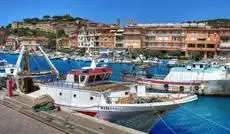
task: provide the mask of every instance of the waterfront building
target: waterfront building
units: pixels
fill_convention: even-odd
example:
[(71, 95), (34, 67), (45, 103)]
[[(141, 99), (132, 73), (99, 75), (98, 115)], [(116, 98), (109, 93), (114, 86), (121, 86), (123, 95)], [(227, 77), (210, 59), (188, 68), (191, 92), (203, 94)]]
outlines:
[(143, 44), (142, 48), (146, 48), (150, 49), (157, 50), (164, 52), (173, 51), (181, 51), (182, 47), (183, 49), (185, 45), (185, 40), (186, 34), (184, 29), (183, 28), (176, 25), (175, 26), (172, 24), (158, 24), (147, 26), (143, 28)]
[(101, 27), (99, 31), (100, 32), (99, 39), (99, 47), (102, 48), (114, 48), (115, 40), (114, 41), (115, 37), (115, 34), (116, 28), (108, 27)]
[(126, 26), (124, 29), (123, 36), (124, 40), (123, 41), (123, 47), (126, 48), (142, 48), (142, 29), (143, 29), (142, 27), (132, 26)]
[(230, 29), (228, 28), (224, 29), (220, 29), (220, 44), (218, 48), (218, 51), (221, 52), (230, 52)]
[(190, 29), (186, 29), (186, 46), (184, 50), (185, 50), (185, 55), (187, 56), (192, 55), (194, 52), (198, 52), (202, 54), (204, 59), (209, 58), (216, 58), (218, 54), (217, 48), (219, 47), (219, 40), (220, 42), (219, 31), (216, 29), (209, 29), (194, 28)]
[(78, 36), (78, 47), (81, 48), (88, 48), (99, 47), (99, 34), (100, 34), (97, 28), (95, 27), (83, 27), (81, 28), (80, 28)]
[(69, 35), (69, 43), (72, 49), (73, 48), (77, 48), (78, 46), (78, 32), (80, 31), (77, 30), (73, 32)]
[(114, 46), (115, 45), (114, 47), (117, 48), (124, 48), (124, 41), (123, 43), (124, 39), (123, 35), (124, 29), (116, 29), (118, 30), (114, 30), (115, 36), (115, 40), (114, 38), (115, 42)]

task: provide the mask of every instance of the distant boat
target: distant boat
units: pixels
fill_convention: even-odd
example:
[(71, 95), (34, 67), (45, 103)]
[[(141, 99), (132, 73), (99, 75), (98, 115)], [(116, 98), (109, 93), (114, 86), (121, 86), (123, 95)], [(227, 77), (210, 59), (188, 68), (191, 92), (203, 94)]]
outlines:
[(178, 92), (193, 92), (204, 95), (226, 95), (230, 96), (230, 75), (227, 70), (224, 66), (219, 65), (215, 64), (217, 63), (209, 64), (205, 62), (198, 62), (194, 63), (189, 63), (183, 67), (173, 67), (170, 71), (166, 76), (159, 79), (154, 78), (151, 74), (138, 75), (138, 71), (131, 74), (129, 73), (124, 73), (122, 77), (123, 80), (129, 81), (133, 81), (138, 83), (147, 85), (153, 89), (169, 91)]

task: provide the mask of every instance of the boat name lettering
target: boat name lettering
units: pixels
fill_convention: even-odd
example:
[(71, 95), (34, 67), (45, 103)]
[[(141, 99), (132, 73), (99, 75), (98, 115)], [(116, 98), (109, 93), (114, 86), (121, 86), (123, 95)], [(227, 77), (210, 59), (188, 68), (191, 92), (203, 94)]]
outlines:
[(121, 110), (120, 107), (100, 107), (101, 110), (106, 110), (119, 111)]

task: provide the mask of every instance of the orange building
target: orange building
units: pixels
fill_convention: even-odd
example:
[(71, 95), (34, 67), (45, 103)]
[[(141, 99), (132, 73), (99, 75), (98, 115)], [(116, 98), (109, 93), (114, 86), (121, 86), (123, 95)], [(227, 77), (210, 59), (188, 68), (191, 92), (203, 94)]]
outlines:
[(123, 43), (123, 47), (126, 48), (142, 48), (142, 29), (144, 28), (140, 27), (133, 26), (129, 26), (124, 28), (123, 37), (124, 38)]
[(99, 39), (99, 47), (102, 48), (114, 48), (115, 38), (115, 33), (112, 31), (116, 29), (108, 27), (102, 27), (101, 29), (100, 27), (99, 34), (100, 32)]
[(219, 31), (220, 35), (220, 44), (218, 49), (216, 49), (220, 52), (230, 52), (230, 29), (229, 28), (227, 29), (220, 29), (220, 33)]
[(156, 50), (165, 51), (165, 52), (170, 51), (181, 50), (185, 45), (185, 39), (186, 33), (185, 35), (185, 30), (181, 28), (160, 27), (159, 27), (146, 27), (144, 30), (143, 44), (143, 48), (147, 48)]
[(220, 39), (219, 32), (217, 29), (197, 29), (193, 28), (191, 29), (187, 29), (186, 32), (186, 46), (184, 50), (185, 51), (185, 55), (188, 56), (192, 54), (194, 53), (192, 52), (200, 52), (204, 57), (205, 58), (214, 58), (218, 55), (217, 48), (219, 47), (219, 43)]

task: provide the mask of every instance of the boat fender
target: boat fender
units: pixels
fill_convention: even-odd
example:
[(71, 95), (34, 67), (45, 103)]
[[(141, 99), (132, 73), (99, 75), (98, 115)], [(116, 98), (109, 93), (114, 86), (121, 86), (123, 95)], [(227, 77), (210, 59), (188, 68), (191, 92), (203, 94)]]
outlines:
[(179, 89), (182, 93), (184, 90), (184, 86), (180, 86)]
[(168, 84), (164, 84), (164, 89), (167, 90), (169, 89), (169, 85)]
[(199, 90), (199, 86), (196, 86), (194, 87), (197, 92)]

